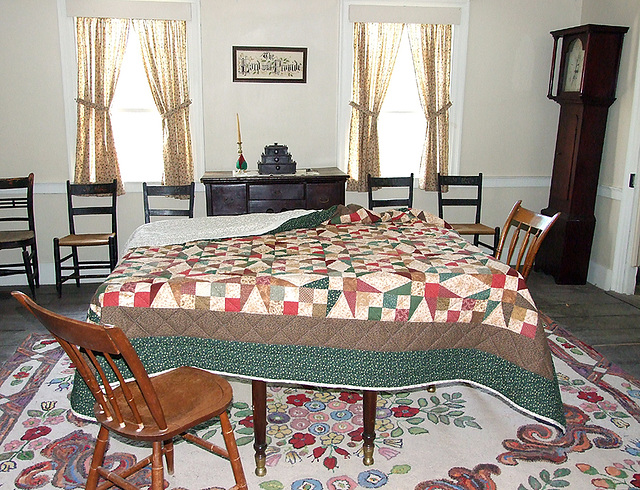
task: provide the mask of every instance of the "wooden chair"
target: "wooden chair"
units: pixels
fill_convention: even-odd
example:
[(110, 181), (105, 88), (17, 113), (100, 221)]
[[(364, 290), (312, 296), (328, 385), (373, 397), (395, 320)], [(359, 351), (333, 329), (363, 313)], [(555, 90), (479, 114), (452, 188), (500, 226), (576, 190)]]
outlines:
[[(229, 460), (236, 484), (232, 489), (247, 490), (247, 485), (227, 409), (232, 400), (232, 388), (226, 380), (205, 370), (184, 366), (150, 377), (125, 334), (117, 327), (92, 324), (68, 318), (41, 307), (23, 293), (15, 291), (11, 294), (30, 311), (53, 335), (63, 348), (90, 389), (96, 401), (94, 412), (100, 427), (86, 485), (87, 490), (96, 489), (99, 477), (110, 481), (99, 488), (107, 488), (113, 485), (127, 489), (136, 488), (125, 479), (151, 464), (152, 490), (164, 489), (163, 463), (162, 458), (164, 454), (169, 474), (173, 474), (174, 468), (173, 437), (178, 436), (197, 444)], [(152, 454), (119, 474), (102, 466), (111, 431), (133, 441), (152, 442)], [(219, 416), (226, 449), (186, 432), (201, 423)], [(134, 378), (126, 381), (121, 369), (129, 368)]]
[[(193, 218), (194, 212), (195, 183), (184, 185), (149, 185), (143, 181), (143, 195), (144, 205), (145, 223), (150, 223), (150, 216), (183, 216)], [(150, 196), (160, 196), (177, 199), (175, 200), (188, 198), (188, 208), (162, 208), (150, 207)]]
[[(72, 184), (67, 180), (67, 195), (69, 226), (70, 233), (62, 238), (55, 237), (53, 241), (56, 282), (58, 297), (62, 295), (62, 283), (74, 278), (78, 287), (81, 278), (96, 278), (105, 277), (114, 269), (117, 262), (118, 251), (117, 242), (117, 217), (116, 213), (117, 183), (115, 179), (110, 183), (84, 184)], [(76, 216), (95, 216), (97, 215), (110, 215), (111, 231), (98, 233), (76, 233)], [(79, 260), (78, 249), (82, 247), (96, 247), (98, 246), (108, 246), (109, 260)], [(68, 255), (61, 257), (61, 247), (70, 247), (71, 251)], [(98, 273), (94, 271), (102, 269), (108, 269), (108, 273)], [(73, 265), (63, 265), (71, 258)], [(104, 201), (108, 196), (110, 204), (105, 205)], [(67, 276), (63, 275), (63, 271), (72, 271)], [(93, 202), (87, 202), (87, 198), (91, 198)]]
[[(470, 223), (450, 223), (453, 228), (461, 235), (473, 235), (473, 242), (476, 246), (481, 245), (489, 249), (495, 255), (498, 245), (500, 237), (500, 227), (493, 228), (481, 223), (482, 185), (482, 173), (471, 176), (446, 176), (438, 173), (438, 209), (439, 217), (444, 219), (443, 207), (456, 206), (461, 207), (474, 208), (475, 214), (474, 222)], [(464, 197), (443, 197), (443, 193), (451, 187), (459, 187), (476, 188), (473, 196), (467, 195)], [(485, 243), (479, 240), (481, 236), (489, 236), (493, 237), (492, 243)]]
[[(408, 177), (375, 177), (367, 174), (368, 194), (368, 208), (373, 209), (377, 207), (413, 207), (413, 173)], [(407, 188), (407, 197), (397, 198), (392, 198), (374, 199), (373, 194), (374, 189), (383, 188), (403, 188)]]
[(0, 192), (1, 190), (0, 205), (2, 230), (0, 230), (0, 250), (22, 249), (22, 263), (14, 262), (0, 265), (0, 277), (21, 274), (25, 273), (31, 293), (35, 299), (36, 289), (39, 285), (39, 272), (35, 226), (33, 199), (34, 173), (30, 173), (27, 177), (0, 179)]
[[(507, 240), (507, 236), (511, 233), (506, 259), (502, 261), (516, 269), (526, 281), (530, 272), (539, 248), (551, 227), (559, 217), (559, 212), (552, 216), (548, 216), (533, 212), (521, 206), (522, 201), (518, 200), (514, 205), (504, 225), (496, 256), (497, 260), (501, 260), (503, 248)], [(517, 249), (518, 251), (513, 264), (511, 263)]]

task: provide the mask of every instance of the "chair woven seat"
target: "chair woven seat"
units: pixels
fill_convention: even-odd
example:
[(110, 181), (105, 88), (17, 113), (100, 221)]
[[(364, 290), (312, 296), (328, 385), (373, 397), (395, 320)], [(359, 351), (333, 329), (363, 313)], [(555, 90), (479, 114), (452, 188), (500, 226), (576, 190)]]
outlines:
[(0, 231), (0, 243), (9, 243), (30, 240), (35, 238), (35, 232), (30, 230), (10, 230), (6, 231)]
[(94, 246), (107, 245), (109, 244), (109, 240), (116, 236), (112, 233), (105, 233), (103, 234), (92, 234), (68, 235), (59, 239), (59, 244), (62, 246)]

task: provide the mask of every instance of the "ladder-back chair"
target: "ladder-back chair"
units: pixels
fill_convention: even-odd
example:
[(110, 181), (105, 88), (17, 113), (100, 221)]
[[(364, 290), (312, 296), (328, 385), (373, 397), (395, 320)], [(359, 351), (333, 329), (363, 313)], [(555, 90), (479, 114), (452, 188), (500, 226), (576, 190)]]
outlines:
[[(449, 223), (460, 235), (472, 235), (474, 245), (481, 245), (489, 249), (495, 255), (498, 245), (500, 237), (500, 227), (491, 227), (481, 223), (482, 185), (483, 174), (467, 176), (460, 176), (442, 175), (438, 172), (438, 213), (440, 218), (444, 219), (444, 207), (459, 207), (474, 208), (475, 218), (473, 222), (459, 223)], [(450, 192), (452, 187), (464, 187), (474, 190), (473, 195), (460, 195), (449, 197), (444, 197), (445, 189)], [(480, 240), (480, 236), (487, 236), (492, 237), (491, 243), (486, 243)], [(456, 190), (463, 192), (461, 188)]]
[[(185, 185), (150, 185), (143, 181), (143, 201), (144, 207), (145, 223), (150, 223), (150, 216), (180, 216), (193, 218), (194, 214), (195, 182)], [(175, 201), (183, 200), (187, 202), (188, 207), (177, 208), (173, 207), (152, 207), (150, 201), (149, 197), (162, 197), (171, 198)]]
[[(82, 278), (97, 278), (106, 277), (116, 266), (118, 253), (117, 240), (117, 216), (116, 211), (117, 189), (117, 182), (115, 179), (110, 183), (82, 184), (73, 184), (67, 181), (67, 196), (69, 227), (69, 234), (61, 238), (57, 237), (53, 239), (56, 286), (59, 298), (62, 293), (62, 284), (68, 280), (74, 279), (78, 287)], [(76, 218), (80, 216), (95, 216), (104, 215), (110, 216), (110, 231), (104, 231), (97, 233), (76, 233)], [(108, 246), (109, 260), (85, 259), (80, 261), (78, 250), (84, 247)], [(65, 256), (61, 256), (61, 247), (68, 247), (72, 250)], [(73, 260), (71, 265), (64, 265), (69, 259)], [(108, 269), (105, 273), (95, 272), (102, 269)], [(69, 275), (64, 275), (64, 271), (70, 271)], [(108, 205), (103, 201), (108, 198)]]
[[(100, 427), (86, 485), (87, 490), (95, 490), (99, 477), (111, 482), (101, 488), (114, 485), (123, 488), (137, 488), (125, 479), (151, 464), (152, 490), (164, 489), (163, 462), (161, 457), (165, 456), (168, 472), (173, 475), (174, 467), (173, 438), (179, 436), (229, 460), (236, 484), (232, 489), (247, 490), (246, 481), (232, 427), (226, 411), (232, 400), (232, 388), (226, 380), (215, 374), (197, 368), (184, 366), (150, 377), (125, 334), (117, 327), (92, 324), (65, 317), (41, 307), (23, 293), (15, 291), (11, 294), (34, 315), (53, 335), (63, 348), (88, 386), (96, 401), (94, 412)], [(111, 432), (134, 441), (152, 442), (152, 454), (131, 467), (119, 473), (103, 466), (104, 458)], [(215, 417), (220, 418), (225, 449), (186, 431)], [(125, 382), (126, 374), (120, 371), (126, 367), (132, 372), (133, 378)]]
[[(367, 174), (368, 196), (368, 209), (372, 210), (377, 207), (407, 207), (409, 208), (413, 206), (413, 181), (414, 175), (412, 172), (408, 177), (375, 177)], [(374, 189), (380, 189), (383, 188), (406, 188), (406, 197), (394, 198), (374, 198)]]
[(35, 299), (36, 289), (39, 285), (39, 270), (35, 226), (33, 198), (34, 174), (31, 173), (26, 177), (0, 179), (0, 250), (22, 249), (22, 263), (12, 262), (0, 265), (0, 277), (22, 274), (26, 274), (27, 281), (32, 295)]
[[(504, 225), (497, 252), (496, 258), (516, 269), (526, 281), (534, 263), (535, 257), (544, 239), (552, 226), (559, 217), (559, 212), (550, 217), (529, 210), (521, 206), (522, 201), (518, 200), (514, 205)], [(505, 259), (502, 261), (502, 253), (508, 237), (510, 235), (509, 244)], [(515, 262), (511, 262), (515, 256)]]

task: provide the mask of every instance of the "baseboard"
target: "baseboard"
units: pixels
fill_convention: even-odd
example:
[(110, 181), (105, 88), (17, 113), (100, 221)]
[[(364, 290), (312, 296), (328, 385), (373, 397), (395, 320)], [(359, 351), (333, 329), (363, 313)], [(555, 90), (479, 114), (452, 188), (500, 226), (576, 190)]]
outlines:
[(589, 269), (587, 277), (587, 282), (594, 285), (599, 288), (608, 291), (612, 289), (612, 285), (613, 271), (597, 263), (590, 261), (589, 265)]

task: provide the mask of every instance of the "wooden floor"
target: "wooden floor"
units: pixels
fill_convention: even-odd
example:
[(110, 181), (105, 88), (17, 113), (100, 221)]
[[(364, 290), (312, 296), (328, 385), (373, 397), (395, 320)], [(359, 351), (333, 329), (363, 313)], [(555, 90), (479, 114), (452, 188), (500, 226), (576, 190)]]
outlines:
[[(551, 277), (540, 273), (532, 272), (527, 283), (538, 308), (626, 371), (640, 379), (640, 295), (632, 296), (606, 292), (591, 285), (571, 286), (557, 286)], [(11, 287), (1, 287), (0, 292), (0, 363), (6, 361), (30, 332), (44, 332), (43, 327), (10, 296)], [(90, 283), (77, 288), (72, 284), (64, 285), (62, 298), (58, 300), (54, 286), (41, 286), (37, 291), (37, 301), (42, 305), (61, 314), (82, 320), (86, 317), (87, 306), (97, 286)], [(27, 287), (19, 288), (28, 293)]]

